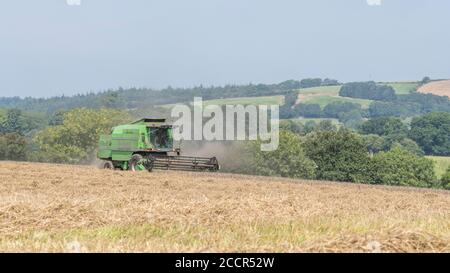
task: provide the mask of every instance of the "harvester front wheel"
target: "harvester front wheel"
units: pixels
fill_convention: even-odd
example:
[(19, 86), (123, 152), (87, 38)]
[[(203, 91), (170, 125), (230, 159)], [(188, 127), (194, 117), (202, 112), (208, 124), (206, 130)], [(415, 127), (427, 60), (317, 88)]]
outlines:
[(105, 161), (103, 165), (103, 169), (105, 169), (114, 170), (114, 166), (112, 162), (110, 161)]
[(132, 171), (141, 171), (146, 170), (145, 164), (144, 160), (142, 156), (138, 154), (136, 154), (132, 156), (129, 162), (129, 169)]

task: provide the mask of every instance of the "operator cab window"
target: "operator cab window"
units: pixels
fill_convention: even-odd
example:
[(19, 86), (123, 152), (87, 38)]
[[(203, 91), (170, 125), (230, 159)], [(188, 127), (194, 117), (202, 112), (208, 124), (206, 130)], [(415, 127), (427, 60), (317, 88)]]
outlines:
[(172, 141), (169, 130), (172, 130), (169, 128), (151, 127), (150, 130), (150, 140), (154, 148), (159, 149), (168, 149), (172, 147)]

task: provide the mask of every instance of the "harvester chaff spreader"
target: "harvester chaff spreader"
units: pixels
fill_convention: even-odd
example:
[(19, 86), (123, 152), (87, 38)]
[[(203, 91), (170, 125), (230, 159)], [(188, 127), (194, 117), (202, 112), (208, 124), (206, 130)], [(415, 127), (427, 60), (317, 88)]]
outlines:
[(181, 156), (181, 152), (179, 148), (174, 148), (173, 131), (173, 126), (166, 123), (166, 119), (159, 119), (145, 118), (132, 123), (113, 127), (111, 135), (100, 135), (98, 157), (104, 161), (103, 168), (108, 169), (115, 169), (137, 171), (141, 171), (145, 170), (150, 171), (154, 169), (192, 171), (215, 171), (219, 170), (219, 164), (215, 157), (209, 158), (203, 157)]

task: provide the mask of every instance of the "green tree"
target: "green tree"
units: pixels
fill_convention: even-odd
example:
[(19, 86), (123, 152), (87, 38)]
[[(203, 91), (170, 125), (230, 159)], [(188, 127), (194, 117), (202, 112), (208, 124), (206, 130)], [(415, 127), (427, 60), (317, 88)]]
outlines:
[(408, 136), (419, 145), (427, 155), (431, 155), (450, 156), (450, 113), (443, 113), (437, 112), (435, 113), (430, 113), (423, 116), (414, 118), (411, 123), (411, 129)]
[(17, 133), (22, 135), (26, 130), (26, 125), (23, 119), (23, 114), (21, 110), (17, 109), (8, 109), (4, 118), (0, 126), (0, 132), (3, 133)]
[(369, 160), (369, 154), (363, 140), (359, 135), (344, 129), (337, 131), (321, 131), (313, 133), (307, 136), (304, 147), (307, 157), (313, 160), (318, 166), (316, 174), (317, 178), (323, 180), (343, 181), (352, 182), (363, 182), (366, 178), (367, 164)]
[(385, 147), (386, 147), (385, 151), (390, 150), (396, 147), (398, 147), (409, 152), (418, 156), (423, 156), (424, 154), (423, 150), (420, 147), (416, 142), (408, 138), (401, 136), (388, 136), (386, 137), (385, 138)]
[(322, 85), (322, 79), (318, 78), (309, 78), (307, 79), (302, 79), (300, 82), (301, 88), (304, 88), (317, 87)]
[(378, 135), (372, 134), (370, 135), (364, 135), (362, 136), (366, 147), (369, 152), (369, 153), (373, 154), (381, 152), (386, 150), (386, 142), (384, 138)]
[(280, 123), (280, 130), (283, 131), (289, 131), (296, 134), (300, 135), (304, 135), (307, 133), (304, 125), (300, 122), (292, 120), (281, 120)]
[(27, 147), (28, 143), (25, 137), (17, 133), (8, 133), (0, 135), (0, 160), (25, 160), (27, 157)]
[(0, 117), (0, 134), (12, 133), (16, 133), (22, 135), (29, 135), (32, 131), (45, 126), (45, 119), (42, 114), (31, 113), (27, 113), (22, 111), (18, 109), (8, 109), (5, 114)]
[(344, 102), (334, 102), (327, 104), (324, 108), (323, 113), (324, 111), (324, 116), (330, 118), (338, 118), (341, 114), (350, 112), (355, 110), (360, 111), (361, 109), (361, 105), (356, 103)]
[(301, 140), (299, 136), (293, 133), (285, 131), (280, 131), (280, 143), (278, 148), (276, 151), (268, 152), (264, 152), (260, 150), (260, 143), (259, 141), (252, 143), (250, 147), (254, 160), (254, 168), (257, 174), (272, 176), (290, 177), (297, 178), (311, 179), (315, 178), (315, 172), (316, 166), (314, 162), (306, 157), (301, 144)]
[(105, 108), (118, 108), (123, 107), (123, 102), (120, 96), (120, 93), (118, 92), (123, 92), (123, 89), (121, 88), (120, 87), (119, 91), (110, 91), (103, 93), (100, 99), (101, 106)]
[(315, 131), (317, 127), (318, 126), (316, 122), (312, 120), (308, 120), (310, 121), (306, 121), (304, 124), (305, 135), (309, 134), (310, 133)]
[(337, 126), (333, 124), (333, 122), (329, 120), (322, 120), (315, 126), (314, 131), (335, 131), (337, 130)]
[(399, 105), (398, 103), (390, 102), (385, 102), (375, 101), (370, 104), (368, 109), (369, 117), (382, 117), (397, 116), (401, 116), (404, 112), (405, 110), (403, 105)]
[(48, 127), (37, 134), (35, 140), (39, 147), (39, 151), (37, 156), (39, 160), (52, 162), (67, 163), (80, 163), (94, 156), (98, 141), (100, 134), (109, 133), (113, 126), (129, 121), (129, 116), (122, 111), (107, 109), (96, 110), (90, 109), (81, 108), (68, 111), (63, 114), (63, 123), (59, 125)]
[(289, 91), (291, 92), (287, 92), (285, 96), (284, 103), (280, 108), (280, 117), (284, 119), (286, 119), (294, 117), (296, 115), (294, 109), (295, 104), (296, 104), (298, 97), (298, 91)]
[(360, 132), (364, 134), (374, 134), (382, 136), (397, 134), (406, 135), (408, 130), (405, 124), (403, 124), (402, 120), (398, 118), (392, 117), (381, 117), (377, 118), (373, 118), (364, 122), (360, 127)]
[(293, 80), (288, 80), (283, 82), (282, 82), (278, 84), (278, 87), (282, 89), (287, 90), (300, 89), (301, 87), (301, 83), (299, 81)]
[(433, 161), (426, 158), (418, 156), (398, 147), (394, 147), (390, 152), (380, 152), (373, 157), (371, 161), (371, 183), (376, 184), (403, 186), (428, 187), (435, 185), (437, 179), (435, 174)]
[(52, 126), (61, 125), (63, 124), (64, 118), (64, 114), (66, 111), (61, 110), (56, 112), (49, 118), (48, 125)]
[(2, 125), (2, 129), (3, 133), (17, 133), (21, 134), (22, 133), (25, 126), (22, 119), (22, 111), (18, 109), (8, 109), (6, 114), (6, 118), (3, 123)]
[(382, 136), (376, 135), (370, 134), (372, 135), (364, 135), (363, 138), (369, 152), (373, 154), (383, 151), (389, 151), (394, 148), (397, 147), (419, 156), (423, 156), (424, 154), (421, 148), (412, 140), (408, 138), (401, 136), (397, 135), (389, 136)]
[(339, 81), (337, 80), (326, 78), (325, 78), (322, 83), (323, 86), (333, 86), (340, 85)]
[(392, 86), (382, 85), (377, 84), (372, 81), (370, 82), (357, 82), (347, 83), (342, 86), (340, 90), (339, 95), (345, 97), (359, 98), (372, 100), (389, 101), (394, 101), (397, 97), (395, 91)]
[(441, 181), (441, 187), (447, 190), (450, 190), (450, 166), (446, 171), (444, 175), (442, 176)]
[(427, 76), (426, 76), (421, 80), (420, 84), (423, 85), (424, 85), (430, 82), (431, 80), (431, 78)]
[(363, 118), (360, 110), (353, 110), (349, 112), (343, 112), (339, 114), (339, 121), (343, 123), (346, 127), (351, 128), (356, 128), (363, 122)]
[(322, 111), (320, 105), (316, 104), (299, 104), (294, 107), (294, 117), (299, 117), (299, 116), (307, 118), (318, 118), (322, 116)]

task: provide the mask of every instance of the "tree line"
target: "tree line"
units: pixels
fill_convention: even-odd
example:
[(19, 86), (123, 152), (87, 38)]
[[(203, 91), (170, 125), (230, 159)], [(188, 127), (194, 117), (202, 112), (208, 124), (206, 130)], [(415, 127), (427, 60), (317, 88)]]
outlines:
[(450, 189), (450, 169), (441, 180), (436, 177), (433, 161), (422, 156), (411, 152), (399, 146), (394, 146), (386, 151), (380, 151), (374, 154), (370, 152), (364, 137), (357, 133), (344, 128), (328, 130), (322, 128), (313, 131), (303, 136), (288, 130), (281, 131), (279, 149), (273, 152), (265, 153), (258, 149), (259, 142), (247, 149), (247, 154), (254, 160), (246, 167), (247, 173), (254, 174), (331, 181), (338, 181), (368, 184), (374, 184), (400, 186), (407, 186)]
[(185, 103), (191, 101), (193, 97), (201, 97), (205, 100), (226, 98), (247, 97), (267, 96), (274, 95), (284, 95), (290, 91), (295, 89), (322, 86), (337, 85), (340, 83), (336, 80), (330, 79), (310, 78), (299, 80), (290, 80), (275, 84), (256, 84), (236, 85), (214, 86), (207, 87), (202, 85), (189, 88), (175, 88), (169, 87), (159, 90), (144, 88), (120, 88), (97, 93), (78, 94), (73, 96), (57, 96), (49, 98), (36, 98), (28, 97), (24, 98), (16, 97), (4, 97), (0, 98), (0, 108), (15, 108), (26, 111), (37, 112), (52, 114), (62, 110), (67, 110), (75, 108), (85, 108), (96, 109), (105, 108), (128, 109), (145, 109), (150, 106), (177, 103)]
[(339, 91), (339, 95), (343, 97), (347, 97), (365, 99), (371, 100), (388, 101), (394, 101), (397, 97), (395, 91), (391, 86), (383, 85), (379, 85), (372, 81), (368, 82), (353, 82), (344, 84)]

